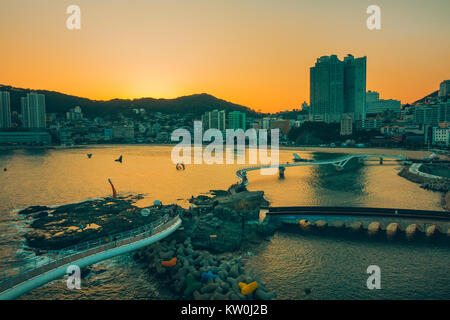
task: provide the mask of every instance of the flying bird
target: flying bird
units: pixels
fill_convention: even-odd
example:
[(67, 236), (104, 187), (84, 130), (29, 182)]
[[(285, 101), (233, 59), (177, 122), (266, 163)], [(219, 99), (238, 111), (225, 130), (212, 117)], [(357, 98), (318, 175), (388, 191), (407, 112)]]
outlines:
[(86, 155), (88, 156), (87, 157), (90, 159), (92, 156), (92, 154), (90, 153)]
[(122, 162), (122, 154), (118, 159), (114, 160), (117, 162), (123, 163)]

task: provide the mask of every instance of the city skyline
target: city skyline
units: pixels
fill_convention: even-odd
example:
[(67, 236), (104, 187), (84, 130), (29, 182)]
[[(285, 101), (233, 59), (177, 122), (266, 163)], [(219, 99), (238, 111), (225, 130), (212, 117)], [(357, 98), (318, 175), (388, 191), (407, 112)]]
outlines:
[(270, 1), (242, 3), (222, 3), (194, 1), (189, 4), (174, 1), (166, 3), (155, 2), (109, 3), (105, 1), (78, 1), (82, 14), (82, 30), (70, 31), (65, 27), (67, 2), (24, 1), (5, 1), (2, 5), (1, 30), (14, 30), (14, 32), (2, 32), (9, 49), (0, 53), (2, 61), (9, 61), (2, 68), (0, 83), (13, 86), (56, 91), (97, 100), (140, 98), (140, 97), (171, 98), (203, 92), (264, 112), (275, 112), (299, 107), (303, 101), (309, 101), (309, 69), (320, 56), (336, 54), (340, 59), (350, 53), (356, 57), (367, 56), (367, 90), (372, 90), (405, 103), (413, 102), (432, 92), (441, 81), (448, 78), (450, 63), (448, 59), (449, 45), (444, 42), (446, 26), (450, 24), (446, 16), (450, 5), (447, 1), (433, 1), (432, 5), (419, 2), (404, 1), (388, 2), (381, 0), (382, 30), (368, 30), (366, 26), (366, 7), (372, 3), (363, 1), (356, 3), (323, 1), (320, 7), (309, 1), (287, 2), (282, 6), (273, 6)]

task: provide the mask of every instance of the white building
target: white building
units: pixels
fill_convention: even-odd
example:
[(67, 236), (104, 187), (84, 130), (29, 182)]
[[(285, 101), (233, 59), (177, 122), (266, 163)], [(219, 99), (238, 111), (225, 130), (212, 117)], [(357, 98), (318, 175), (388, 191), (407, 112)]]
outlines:
[(450, 144), (450, 129), (448, 126), (447, 128), (433, 127), (432, 138), (432, 144), (435, 145), (442, 145), (449, 146)]
[(341, 118), (340, 125), (340, 135), (342, 136), (351, 135), (353, 132), (353, 122), (352, 117), (348, 116), (349, 115), (345, 115)]
[(45, 95), (41, 94), (33, 93), (28, 93), (26, 97), (21, 97), (21, 102), (22, 126), (25, 128), (34, 129), (46, 129), (46, 122), (45, 99)]
[(10, 100), (10, 96), (9, 92), (5, 91), (0, 91), (0, 129), (4, 129), (11, 128), (11, 117)]
[(72, 120), (70, 121), (78, 120), (82, 120), (83, 118), (83, 114), (81, 109), (82, 108), (78, 106), (74, 107), (76, 108), (70, 109), (70, 111), (66, 113), (66, 116), (67, 120)]
[(271, 126), (271, 119), (270, 117), (266, 117), (262, 119), (262, 129), (269, 130)]
[(382, 119), (378, 118), (369, 118), (367, 119), (357, 120), (356, 123), (356, 129), (359, 130), (363, 130), (367, 131), (372, 130), (376, 130), (380, 128), (382, 124)]
[(375, 114), (382, 113), (387, 110), (390, 110), (400, 114), (401, 111), (401, 102), (398, 100), (390, 99), (384, 100), (386, 99), (379, 99), (379, 93), (374, 91), (368, 91), (366, 94), (366, 103), (367, 113), (371, 114)]
[(202, 114), (202, 118), (203, 130), (214, 129), (218, 129), (222, 131), (226, 131), (226, 114), (225, 110), (212, 110), (214, 111), (206, 112), (203, 116)]

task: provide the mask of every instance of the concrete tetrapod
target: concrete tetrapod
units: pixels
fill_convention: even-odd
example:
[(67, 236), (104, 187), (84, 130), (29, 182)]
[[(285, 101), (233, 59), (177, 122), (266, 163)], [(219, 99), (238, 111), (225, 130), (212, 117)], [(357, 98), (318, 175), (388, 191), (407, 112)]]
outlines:
[(325, 221), (323, 220), (319, 220), (315, 222), (315, 227), (321, 229), (323, 229), (327, 227), (328, 225), (329, 224)]
[(428, 226), (426, 230), (426, 234), (428, 237), (432, 237), (437, 236), (441, 234), (442, 234), (442, 232), (439, 226), (435, 225), (430, 225), (432, 226)]
[(417, 224), (411, 224), (406, 228), (405, 232), (408, 238), (409, 236), (409, 238), (413, 237), (418, 234), (423, 232), (422, 228)]
[(363, 230), (364, 228), (363, 223), (359, 221), (354, 221), (356, 222), (351, 223), (349, 227), (351, 231), (355, 232), (359, 232)]
[(305, 219), (303, 219), (299, 221), (300, 228), (305, 231), (309, 230), (310, 229), (312, 224), (311, 223), (311, 222)]
[(386, 234), (390, 237), (393, 237), (399, 234), (401, 231), (402, 230), (400, 224), (398, 223), (391, 223), (387, 226), (386, 230)]
[(380, 233), (383, 229), (382, 224), (378, 222), (371, 222), (368, 227), (368, 233), (372, 235), (374, 235)]

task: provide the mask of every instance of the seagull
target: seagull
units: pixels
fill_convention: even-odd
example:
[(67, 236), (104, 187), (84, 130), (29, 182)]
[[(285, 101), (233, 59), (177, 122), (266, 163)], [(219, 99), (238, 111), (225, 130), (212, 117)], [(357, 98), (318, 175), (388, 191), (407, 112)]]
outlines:
[(92, 156), (92, 154), (90, 153), (86, 155), (88, 156), (87, 157), (90, 159)]
[(117, 162), (123, 163), (122, 162), (122, 154), (118, 159), (114, 160)]

